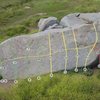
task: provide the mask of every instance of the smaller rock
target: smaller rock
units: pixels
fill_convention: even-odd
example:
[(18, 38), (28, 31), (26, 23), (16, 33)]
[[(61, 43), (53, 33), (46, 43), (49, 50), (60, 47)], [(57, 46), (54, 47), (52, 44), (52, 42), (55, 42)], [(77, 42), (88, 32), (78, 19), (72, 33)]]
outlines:
[(75, 14), (70, 14), (66, 16), (64, 16), (61, 20), (60, 25), (64, 27), (76, 27), (83, 24), (86, 24), (87, 22), (79, 18), (80, 14), (79, 15), (78, 13), (76, 17), (76, 12)]
[(54, 26), (59, 24), (57, 18), (55, 17), (47, 17), (49, 18), (44, 18), (40, 19), (40, 20), (38, 24), (39, 31), (43, 31), (47, 29), (49, 27), (54, 25)]

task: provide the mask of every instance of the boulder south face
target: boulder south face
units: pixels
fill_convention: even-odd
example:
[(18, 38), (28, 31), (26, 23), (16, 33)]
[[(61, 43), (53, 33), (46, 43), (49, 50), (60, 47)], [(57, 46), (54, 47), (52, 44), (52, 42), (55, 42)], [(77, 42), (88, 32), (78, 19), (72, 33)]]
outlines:
[[(64, 28), (56, 29), (48, 29), (38, 33), (30, 35), (23, 35), (11, 38), (7, 40), (6, 40), (0, 44), (0, 70), (2, 75), (4, 79), (12, 80), (13, 79), (27, 78), (29, 77), (36, 76), (49, 73), (52, 75), (52, 73), (62, 70), (66, 71), (69, 70), (73, 69), (77, 72), (79, 67), (84, 67), (84, 71), (90, 65), (94, 62), (95, 62), (100, 52), (100, 13), (89, 13), (89, 15), (86, 14), (80, 15), (82, 18), (77, 17), (76, 14), (72, 14), (68, 15), (63, 18), (62, 19), (60, 23)], [(83, 20), (85, 19), (85, 21), (78, 21), (80, 20), (84, 19)], [(87, 19), (89, 19), (89, 22), (87, 22)], [(94, 18), (98, 16), (98, 18)]]

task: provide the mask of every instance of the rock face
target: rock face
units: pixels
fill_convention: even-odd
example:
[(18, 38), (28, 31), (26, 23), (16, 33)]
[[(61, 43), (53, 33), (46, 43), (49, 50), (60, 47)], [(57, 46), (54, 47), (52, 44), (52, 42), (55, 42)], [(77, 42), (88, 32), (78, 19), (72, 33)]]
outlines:
[[(24, 35), (11, 38), (5, 41), (0, 44), (0, 67), (1, 73), (3, 77), (9, 80), (14, 79), (31, 77), (32, 76), (42, 75), (43, 74), (56, 72), (62, 70), (70, 70), (76, 68), (83, 67), (83, 65), (85, 69), (88, 65), (92, 64), (97, 58), (100, 52), (100, 13), (92, 13), (90, 14), (81, 14), (79, 15), (75, 14), (71, 14), (66, 16), (61, 20), (60, 24), (64, 26), (66, 28), (55, 29), (51, 29), (40, 32), (35, 34), (29, 35)], [(76, 17), (76, 15), (78, 16), (80, 17)]]

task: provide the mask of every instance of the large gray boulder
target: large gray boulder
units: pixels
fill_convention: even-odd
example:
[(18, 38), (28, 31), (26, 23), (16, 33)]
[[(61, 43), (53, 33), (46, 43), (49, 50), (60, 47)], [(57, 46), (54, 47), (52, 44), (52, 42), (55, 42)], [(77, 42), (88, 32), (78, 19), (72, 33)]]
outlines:
[[(67, 70), (76, 69), (75, 71), (77, 71), (77, 67), (78, 68), (82, 67), (87, 68), (87, 67), (95, 62), (100, 52), (100, 21), (98, 17), (98, 20), (94, 21), (92, 19), (92, 23), (81, 23), (77, 25), (74, 27), (73, 25), (74, 23), (64, 28), (58, 29), (51, 29), (36, 33), (37, 34), (27, 35), (23, 35), (11, 38), (5, 41), (0, 44), (0, 70), (3, 77), (9, 80), (13, 79), (26, 78), (33, 76), (36, 76), (49, 73), (53, 73), (62, 70)], [(97, 16), (96, 14), (95, 18)], [(86, 18), (85, 14), (84, 15)]]

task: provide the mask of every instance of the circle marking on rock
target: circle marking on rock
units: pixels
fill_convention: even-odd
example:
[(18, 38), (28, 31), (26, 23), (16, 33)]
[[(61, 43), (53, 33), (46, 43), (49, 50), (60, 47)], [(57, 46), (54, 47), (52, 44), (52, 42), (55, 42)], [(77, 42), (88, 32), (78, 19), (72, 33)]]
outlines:
[(67, 74), (67, 70), (66, 71), (65, 69), (64, 74)]
[(30, 48), (26, 48), (27, 51), (30, 51)]
[(37, 80), (41, 80), (41, 77), (39, 76), (38, 75)]
[(53, 76), (52, 72), (50, 75), (51, 79)]
[(14, 80), (14, 83), (17, 84), (18, 84), (18, 80)]
[(31, 82), (33, 80), (30, 78), (28, 78), (28, 82)]
[(83, 68), (83, 71), (86, 72), (87, 70), (87, 68)]
[(11, 63), (16, 64), (17, 64), (17, 61), (14, 61)]
[(78, 72), (78, 68), (75, 68), (74, 71), (77, 72)]

